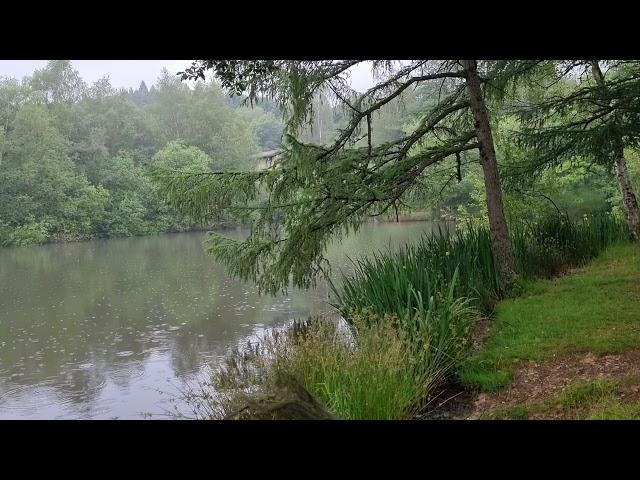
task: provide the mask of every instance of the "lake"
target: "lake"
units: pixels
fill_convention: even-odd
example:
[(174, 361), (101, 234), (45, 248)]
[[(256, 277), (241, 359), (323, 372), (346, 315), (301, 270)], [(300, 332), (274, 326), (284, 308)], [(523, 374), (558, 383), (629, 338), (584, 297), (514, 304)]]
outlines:
[[(177, 392), (184, 384), (201, 378), (233, 348), (271, 328), (314, 314), (333, 311), (328, 303), (328, 289), (323, 285), (309, 291), (291, 289), (287, 295), (261, 296), (253, 285), (229, 278), (221, 265), (205, 253), (203, 246), (206, 234), (198, 232), (133, 238), (0, 249), (0, 419), (121, 419), (162, 418), (177, 405), (181, 408)], [(349, 268), (349, 258), (415, 240), (438, 225), (430, 222), (366, 223), (359, 232), (331, 245), (327, 253), (336, 274), (338, 268)], [(243, 230), (230, 231), (231, 236), (242, 236)]]

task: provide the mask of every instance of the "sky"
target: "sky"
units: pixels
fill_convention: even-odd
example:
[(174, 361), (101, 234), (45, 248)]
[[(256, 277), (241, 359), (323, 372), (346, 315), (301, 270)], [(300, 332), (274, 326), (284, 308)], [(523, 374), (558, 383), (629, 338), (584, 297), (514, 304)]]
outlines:
[[(167, 68), (169, 72), (176, 73), (191, 65), (192, 60), (72, 60), (72, 64), (86, 82), (90, 84), (106, 75), (110, 78), (112, 88), (137, 88), (143, 80), (149, 89), (159, 76), (163, 68)], [(30, 75), (36, 70), (46, 66), (48, 60), (0, 60), (0, 76), (11, 77), (21, 79), (25, 76)], [(360, 64), (351, 69), (351, 85), (355, 90), (363, 91), (373, 85), (370, 70), (367, 64)]]

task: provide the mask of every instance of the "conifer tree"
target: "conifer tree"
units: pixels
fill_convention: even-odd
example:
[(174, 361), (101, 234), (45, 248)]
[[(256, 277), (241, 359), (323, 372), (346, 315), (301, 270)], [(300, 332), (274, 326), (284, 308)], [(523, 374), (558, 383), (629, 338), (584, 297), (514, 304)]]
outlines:
[[(210, 233), (209, 251), (225, 264), (231, 273), (241, 278), (254, 280), (262, 290), (274, 293), (291, 283), (300, 287), (312, 286), (318, 273), (326, 273), (327, 263), (322, 254), (330, 239), (356, 229), (366, 218), (379, 216), (403, 203), (403, 197), (420, 186), (420, 180), (433, 165), (466, 151), (480, 150), (480, 160), (485, 174), (494, 257), (505, 284), (517, 272), (502, 205), (500, 184), (483, 86), (491, 75), (491, 64), (484, 64), (485, 78), (479, 74), (477, 61), (413, 61), (409, 62), (373, 61), (371, 66), (379, 82), (363, 94), (352, 91), (347, 82), (348, 70), (361, 61), (224, 61), (202, 60), (181, 74), (183, 79), (205, 79), (205, 71), (212, 70), (224, 89), (234, 95), (243, 96), (251, 103), (266, 98), (276, 103), (286, 115), (283, 146), (266, 169), (248, 172), (239, 171), (203, 173), (172, 172), (156, 169), (150, 173), (168, 202), (180, 211), (203, 223), (224, 214), (252, 222), (251, 234), (243, 242)], [(413, 131), (395, 140), (376, 145), (371, 142), (376, 112), (412, 87), (438, 81), (439, 98), (429, 104)], [(300, 130), (314, 119), (314, 99), (320, 93), (328, 95), (345, 110), (347, 122), (328, 145), (304, 143), (299, 140)], [(506, 69), (502, 63), (494, 82), (502, 82), (521, 66), (515, 62)]]
[[(540, 171), (567, 161), (585, 158), (614, 169), (631, 237), (640, 242), (640, 211), (627, 168), (624, 149), (637, 147), (640, 141), (640, 63), (635, 61), (600, 62), (595, 60), (577, 60), (560, 62), (546, 62), (555, 68), (556, 82), (571, 74), (581, 79), (576, 88), (547, 96), (540, 101), (518, 106), (515, 110), (523, 121), (524, 129), (516, 137), (521, 145), (530, 151), (532, 159), (524, 172)], [(606, 73), (601, 70), (601, 63), (607, 67)]]

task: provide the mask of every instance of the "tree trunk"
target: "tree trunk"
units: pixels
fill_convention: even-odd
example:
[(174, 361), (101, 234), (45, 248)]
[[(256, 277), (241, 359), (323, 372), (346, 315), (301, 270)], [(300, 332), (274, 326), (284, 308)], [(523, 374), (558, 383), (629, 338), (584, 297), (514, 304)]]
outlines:
[(631, 182), (622, 148), (617, 150), (615, 157), (615, 171), (622, 197), (622, 200), (629, 228), (631, 235), (636, 242), (640, 242), (640, 210)]
[(517, 271), (516, 265), (504, 212), (501, 188), (495, 152), (490, 123), (477, 70), (477, 62), (473, 60), (464, 60), (463, 65), (465, 70), (466, 88), (469, 95), (470, 106), (474, 119), (474, 124), (480, 151), (480, 162), (483, 170), (487, 201), (488, 216), (494, 257), (503, 283), (509, 280)]
[[(635, 241), (640, 242), (640, 211), (630, 178), (624, 155), (624, 146), (622, 138), (618, 138), (614, 150), (614, 160), (615, 172), (622, 198), (623, 207), (631, 235)], [(598, 85), (604, 90), (607, 88), (604, 77), (597, 60), (591, 61), (592, 72)]]

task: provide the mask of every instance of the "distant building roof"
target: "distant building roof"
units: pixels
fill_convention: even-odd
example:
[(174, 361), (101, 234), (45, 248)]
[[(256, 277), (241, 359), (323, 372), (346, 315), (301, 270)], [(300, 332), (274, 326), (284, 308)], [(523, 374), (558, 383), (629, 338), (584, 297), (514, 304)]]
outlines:
[(278, 154), (281, 153), (281, 150), (269, 150), (271, 151), (266, 151), (258, 153), (252, 156), (252, 158), (268, 158), (273, 157)]

